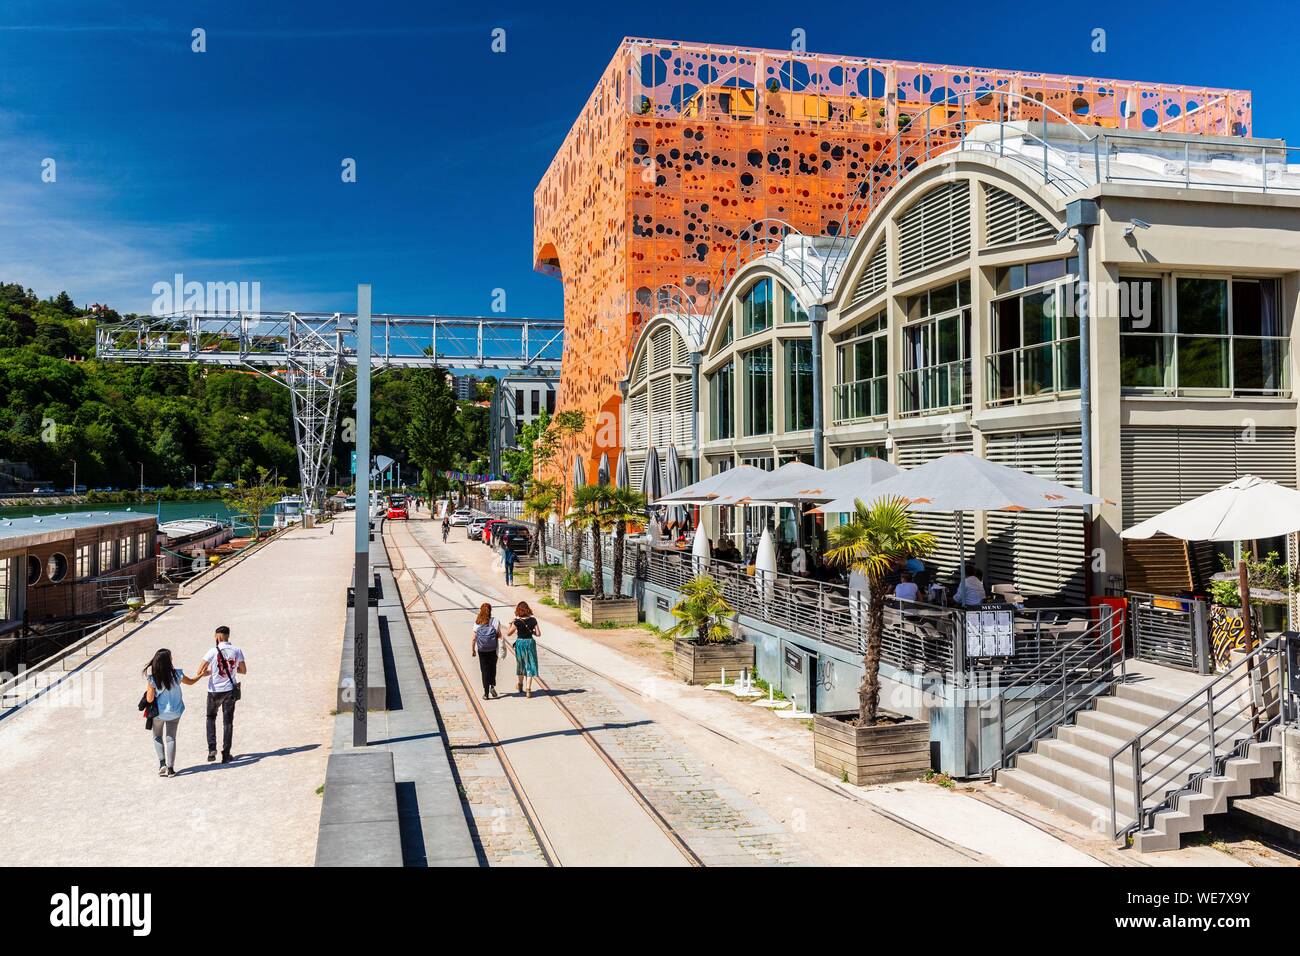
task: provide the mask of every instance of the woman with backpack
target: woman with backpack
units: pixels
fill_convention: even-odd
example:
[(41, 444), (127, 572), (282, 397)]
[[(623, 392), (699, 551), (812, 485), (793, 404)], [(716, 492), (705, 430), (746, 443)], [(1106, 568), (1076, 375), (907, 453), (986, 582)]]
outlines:
[(148, 705), (146, 715), (152, 715), (151, 726), (153, 741), (159, 764), (158, 776), (171, 777), (176, 775), (174, 768), (178, 723), (184, 711), (184, 704), (181, 684), (195, 684), (199, 678), (188, 678), (183, 671), (174, 668), (170, 649), (160, 648), (143, 671), (147, 684), (144, 697)]
[(478, 656), (484, 692), (483, 699), (487, 700), (499, 696), (495, 690), (498, 654), (501, 643), (501, 635), (499, 622), (493, 618), (491, 604), (486, 602), (481, 605), (475, 621), (471, 650), (472, 656)]
[(538, 662), (535, 638), (541, 634), (540, 625), (526, 601), (520, 601), (516, 607), (515, 616), (507, 632), (509, 636), (516, 636), (514, 647), (518, 680), (517, 687), (518, 692), (524, 692), (524, 681), (527, 677), (527, 689), (525, 696), (531, 698), (533, 680), (538, 676)]

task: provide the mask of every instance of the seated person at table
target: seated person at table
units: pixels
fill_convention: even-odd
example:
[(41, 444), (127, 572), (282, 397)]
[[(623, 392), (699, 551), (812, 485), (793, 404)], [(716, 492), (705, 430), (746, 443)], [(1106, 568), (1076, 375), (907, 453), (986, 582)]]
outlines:
[(966, 577), (957, 588), (954, 594), (954, 603), (961, 606), (970, 607), (976, 607), (982, 604), (985, 599), (986, 594), (982, 579), (982, 572), (977, 568), (971, 568)]
[(912, 574), (908, 571), (903, 571), (899, 582), (895, 587), (893, 593), (896, 599), (912, 602), (918, 601), (919, 591), (918, 585), (912, 580)]
[(916, 584), (919, 591), (923, 592), (927, 589), (930, 579), (930, 574), (925, 564), (921, 559), (913, 557), (909, 559), (904, 565), (904, 569), (911, 574), (911, 578)]

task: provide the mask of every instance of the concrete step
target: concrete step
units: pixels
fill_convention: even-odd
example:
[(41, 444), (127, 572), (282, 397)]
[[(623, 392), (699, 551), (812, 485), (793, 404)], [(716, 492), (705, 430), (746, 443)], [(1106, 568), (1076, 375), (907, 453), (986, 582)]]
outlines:
[[(1086, 826), (1101, 834), (1110, 835), (1110, 809), (1018, 767), (1000, 772), (997, 778), (998, 784)], [(1131, 817), (1121, 817), (1118, 823), (1121, 827), (1131, 821)]]
[[(1108, 815), (1111, 797), (1109, 778), (1096, 775), (1088, 771), (1054, 758), (1044, 751), (1019, 755), (1015, 769), (1039, 778), (1106, 808)], [(1116, 797), (1117, 809), (1131, 815), (1132, 809), (1132, 797), (1117, 788)]]
[(1076, 724), (1059, 727), (1056, 735), (1058, 739), (1090, 751), (1100, 756), (1107, 757), (1121, 749), (1128, 739), (1117, 737), (1100, 730)]
[(1151, 726), (1165, 716), (1170, 708), (1162, 708), (1142, 701), (1123, 697), (1108, 696), (1098, 698), (1095, 703), (1095, 711), (1112, 714), (1118, 717), (1132, 721), (1144, 727)]
[(1166, 713), (1183, 704), (1190, 695), (1183, 693), (1178, 693), (1162, 688), (1150, 681), (1124, 681), (1115, 685), (1115, 696), (1154, 707), (1162, 713)]
[(1145, 730), (1147, 725), (1112, 714), (1091, 710), (1083, 711), (1076, 715), (1076, 725), (1098, 732), (1117, 739), (1116, 747), (1132, 739)]

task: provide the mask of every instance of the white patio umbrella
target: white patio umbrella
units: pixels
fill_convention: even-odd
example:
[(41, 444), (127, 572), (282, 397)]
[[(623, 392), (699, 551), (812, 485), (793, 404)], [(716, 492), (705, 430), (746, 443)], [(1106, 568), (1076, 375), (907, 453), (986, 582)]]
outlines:
[(697, 574), (703, 573), (707, 566), (707, 562), (711, 555), (711, 548), (709, 540), (702, 527), (697, 527), (695, 534), (691, 551), (693, 558), (693, 563)]
[(581, 455), (575, 455), (573, 466), (573, 484), (575, 491), (581, 488), (587, 484), (585, 472), (585, 466)]
[(658, 542), (661, 536), (660, 522), (656, 515), (654, 507), (662, 496), (661, 475), (657, 450), (652, 445), (647, 451), (642, 478), (642, 491), (645, 495), (649, 506), (647, 532), (652, 544)]
[(1184, 540), (1227, 541), (1245, 541), (1286, 535), (1300, 530), (1300, 491), (1251, 475), (1247, 475), (1144, 521), (1122, 532), (1120, 537), (1128, 539), (1149, 538), (1160, 532)]
[(817, 481), (804, 481), (797, 488), (789, 489), (791, 497), (808, 502), (825, 502), (852, 496), (861, 496), (877, 483), (900, 474), (902, 470), (886, 460), (874, 457), (866, 457), (845, 465), (823, 471)]
[(489, 491), (506, 490), (513, 487), (511, 482), (498, 479), (494, 479), (480, 484), (483, 489)]
[(845, 496), (820, 505), (817, 510), (826, 513), (853, 513), (856, 498), (867, 504), (887, 497), (900, 497), (908, 501), (909, 510), (923, 512), (952, 512), (957, 516), (961, 580), (966, 576), (966, 561), (963, 514), (968, 511), (1006, 510), (1012, 512), (1070, 507), (1088, 507), (1102, 503), (1102, 499), (1071, 487), (966, 453), (952, 453), (873, 484), (864, 495)]
[(755, 488), (768, 473), (754, 466), (742, 464), (691, 484), (670, 495), (666, 495), (660, 500), (666, 504), (700, 505), (721, 504), (735, 504), (734, 497), (743, 488), (747, 494), (749, 489)]
[[(1247, 475), (1122, 531), (1121, 537), (1127, 539), (1149, 538), (1160, 533), (1191, 541), (1250, 541), (1300, 532), (1300, 491), (1251, 475)], [(1238, 562), (1238, 585), (1242, 600), (1242, 610), (1248, 635), (1250, 631), (1250, 589), (1245, 559)]]
[(610, 477), (610, 463), (608, 453), (602, 453), (598, 466), (597, 473), (597, 483), (601, 485), (605, 485), (609, 483)]
[(758, 590), (759, 597), (764, 600), (771, 600), (776, 570), (776, 558), (775, 547), (769, 527), (765, 526), (758, 547), (755, 562), (755, 583)]
[(617, 462), (615, 476), (615, 483), (618, 488), (626, 489), (630, 489), (630, 478), (629, 469), (626, 451), (621, 449)]

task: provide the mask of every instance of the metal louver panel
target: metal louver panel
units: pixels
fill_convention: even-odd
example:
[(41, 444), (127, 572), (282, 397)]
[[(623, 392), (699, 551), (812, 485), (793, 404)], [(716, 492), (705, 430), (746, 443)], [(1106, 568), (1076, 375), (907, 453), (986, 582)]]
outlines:
[(672, 383), (670, 378), (662, 377), (650, 382), (650, 443), (662, 452), (671, 441), (672, 409)]
[(669, 367), (672, 360), (672, 334), (670, 328), (661, 328), (652, 335), (651, 340), (652, 364), (651, 371), (660, 371)]
[(631, 488), (638, 489), (642, 488), (645, 465), (645, 460), (641, 458), (628, 458), (628, 466), (629, 484)]
[(965, 254), (971, 247), (970, 235), (969, 180), (962, 180), (931, 189), (899, 219), (899, 275), (906, 277), (942, 262)]
[(1052, 225), (1022, 200), (1006, 191), (994, 186), (987, 186), (985, 197), (986, 228), (987, 232), (986, 245), (991, 247), (1052, 238), (1056, 231)]
[[(935, 580), (948, 578), (958, 571), (960, 560), (957, 536), (957, 522), (954, 514), (936, 513), (915, 513), (915, 526), (920, 530), (931, 532), (935, 536), (936, 548), (926, 560)], [(897, 443), (897, 466), (906, 469), (913, 468), (947, 454), (958, 452), (971, 452), (973, 447), (971, 436), (967, 435), (952, 441), (944, 441), (939, 438)], [(975, 514), (969, 513), (964, 516), (966, 550), (968, 561), (975, 556)]]
[(1121, 430), (1123, 522), (1126, 528), (1249, 473), (1296, 488), (1295, 429), (1283, 427), (1254, 428), (1195, 426), (1130, 426)]
[(634, 368), (631, 378), (631, 383), (636, 384), (641, 382), (647, 377), (647, 371), (646, 352), (642, 350)]
[(673, 407), (672, 424), (673, 441), (680, 449), (688, 447), (692, 444), (693, 434), (692, 422), (693, 418), (691, 380), (685, 377), (675, 375), (673, 389)]
[(874, 253), (872, 254), (856, 287), (853, 298), (854, 303), (868, 300), (885, 289), (887, 282), (887, 243), (883, 238)]
[(688, 363), (688, 353), (684, 341), (675, 330), (672, 334), (673, 350), (673, 365), (684, 365)]
[[(1081, 605), (1086, 601), (1085, 558), (1085, 513), (1078, 508), (1015, 513), (994, 511), (987, 514), (988, 583), (1014, 583), (1023, 594), (1057, 595), (1066, 605)], [(1081, 440), (1078, 431), (1040, 431), (989, 435), (985, 458), (1073, 487), (1082, 487)]]
[[(628, 447), (638, 449), (647, 447), (648, 440), (647, 394), (644, 390), (631, 396), (629, 402), (629, 410), (627, 420)], [(633, 487), (640, 487), (634, 483)]]

